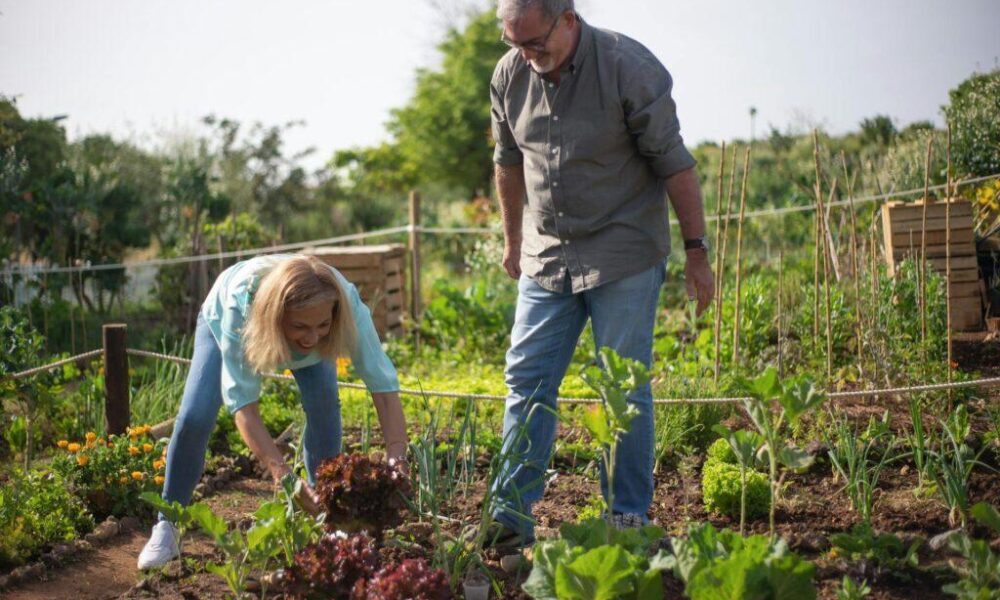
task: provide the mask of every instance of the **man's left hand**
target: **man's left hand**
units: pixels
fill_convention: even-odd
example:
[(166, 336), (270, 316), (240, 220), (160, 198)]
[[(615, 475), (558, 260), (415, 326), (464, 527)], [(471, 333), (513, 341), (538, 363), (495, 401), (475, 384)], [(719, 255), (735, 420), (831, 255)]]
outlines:
[(703, 249), (693, 249), (686, 252), (685, 275), (685, 287), (689, 300), (697, 300), (696, 314), (700, 316), (711, 304), (715, 295), (715, 278), (708, 257), (708, 252)]

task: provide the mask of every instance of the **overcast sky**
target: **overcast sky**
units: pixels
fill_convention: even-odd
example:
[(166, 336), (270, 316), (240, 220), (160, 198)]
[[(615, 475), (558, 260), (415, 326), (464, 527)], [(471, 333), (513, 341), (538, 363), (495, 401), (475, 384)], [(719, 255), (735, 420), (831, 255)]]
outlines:
[[(307, 124), (287, 136), (290, 152), (313, 146), (318, 152), (306, 164), (318, 168), (336, 149), (381, 142), (389, 109), (404, 104), (412, 91), (415, 68), (437, 64), (435, 46), (447, 24), (459, 13), (462, 0), (270, 0), (0, 0), (0, 94), (16, 96), (20, 111), (28, 117), (63, 115), (71, 138), (102, 131), (150, 145), (164, 132), (197, 131), (199, 117), (209, 114), (271, 125), (301, 118)], [(689, 143), (750, 136), (749, 106), (757, 107), (757, 136), (773, 125), (781, 129), (821, 125), (834, 134), (852, 130), (865, 117), (887, 113), (901, 126), (924, 118), (941, 125), (940, 105), (947, 103), (947, 91), (973, 73), (1000, 67), (1000, 0), (687, 0), (578, 0), (577, 8), (591, 24), (624, 32), (649, 47), (673, 74), (682, 132)]]

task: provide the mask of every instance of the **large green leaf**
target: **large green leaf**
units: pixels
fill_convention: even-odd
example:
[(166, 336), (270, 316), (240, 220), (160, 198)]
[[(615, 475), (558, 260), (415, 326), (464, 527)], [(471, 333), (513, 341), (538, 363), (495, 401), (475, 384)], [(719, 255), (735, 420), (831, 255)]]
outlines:
[(608, 415), (603, 405), (597, 404), (586, 409), (582, 418), (582, 422), (596, 442), (602, 445), (610, 445), (615, 441), (608, 422)]
[(204, 531), (218, 541), (221, 538), (227, 533), (228, 527), (225, 521), (221, 518), (215, 515), (207, 505), (199, 503), (191, 505), (187, 510), (193, 520)]
[(618, 546), (602, 546), (586, 552), (569, 563), (559, 562), (556, 567), (555, 588), (557, 596), (561, 599), (600, 600), (614, 600), (635, 590), (633, 580), (634, 572), (627, 552)]
[(980, 523), (993, 529), (995, 532), (1000, 533), (1000, 513), (992, 506), (984, 502), (979, 502), (970, 509), (972, 516)]
[(533, 548), (533, 560), (532, 569), (521, 589), (537, 600), (557, 600), (555, 581), (556, 566), (562, 561), (567, 560), (571, 557), (582, 553), (582, 549), (574, 551), (565, 540), (537, 542)]

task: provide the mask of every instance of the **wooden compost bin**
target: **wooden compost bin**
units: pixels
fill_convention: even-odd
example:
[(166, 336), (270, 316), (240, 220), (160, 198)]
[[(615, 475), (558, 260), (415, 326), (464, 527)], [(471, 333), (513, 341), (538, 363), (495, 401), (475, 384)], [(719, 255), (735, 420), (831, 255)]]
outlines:
[[(928, 263), (944, 277), (947, 267), (947, 248), (946, 207), (951, 204), (950, 227), (950, 251), (951, 275), (949, 284), (951, 293), (951, 320), (953, 329), (959, 331), (979, 331), (983, 328), (982, 295), (974, 238), (972, 208), (969, 201), (961, 198), (955, 198), (947, 202), (941, 201), (928, 203), (926, 219), (926, 255)], [(892, 202), (882, 205), (882, 216), (884, 239), (889, 275), (895, 275), (896, 264), (908, 256), (920, 257), (923, 219), (923, 200), (912, 203)]]
[(304, 249), (304, 253), (314, 255), (341, 272), (346, 278), (358, 288), (361, 298), (370, 309), (378, 333), (384, 340), (387, 335), (403, 335), (402, 316), (404, 308), (404, 292), (405, 246), (398, 244), (342, 247), (319, 247)]

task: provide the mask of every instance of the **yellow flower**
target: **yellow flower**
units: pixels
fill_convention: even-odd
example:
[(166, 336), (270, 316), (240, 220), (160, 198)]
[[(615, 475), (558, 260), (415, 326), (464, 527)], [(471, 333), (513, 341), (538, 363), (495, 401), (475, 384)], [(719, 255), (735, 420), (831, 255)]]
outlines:
[(145, 479), (145, 474), (141, 472), (137, 471), (133, 471), (131, 474), (132, 479), (136, 481), (141, 481)]
[(347, 357), (338, 357), (336, 360), (337, 373), (338, 377), (346, 377), (348, 373), (348, 369), (351, 364), (351, 359)]
[(158, 485), (163, 485), (165, 478), (162, 476), (158, 475), (154, 477), (154, 482)]
[(70, 444), (67, 440), (60, 440), (56, 443), (58, 447), (64, 449)]
[(105, 441), (104, 438), (97, 438), (96, 442), (96, 445), (101, 446), (105, 445)]
[(85, 435), (85, 440), (89, 443), (93, 443), (97, 438), (97, 437), (96, 433), (92, 432), (87, 432)]
[(142, 448), (143, 452), (148, 454), (149, 453), (154, 449), (153, 445), (148, 443), (143, 443)]
[(139, 454), (140, 452), (139, 448), (138, 448), (134, 446), (129, 446), (128, 451), (131, 456), (134, 456)]
[(89, 457), (85, 455), (81, 455), (77, 457), (77, 461), (78, 465), (82, 466), (86, 466), (89, 462)]
[(119, 479), (120, 483), (123, 484), (127, 484), (129, 481), (129, 477), (126, 475), (122, 475)]
[(165, 465), (165, 461), (161, 460), (157, 459), (159, 460), (154, 460), (152, 464), (154, 469), (158, 470), (162, 469)]
[(67, 447), (67, 449), (71, 454), (75, 454), (76, 453), (81, 449), (81, 445), (78, 443), (69, 443)]
[(285, 376), (292, 376), (292, 372), (291, 370), (286, 368), (282, 373)]

